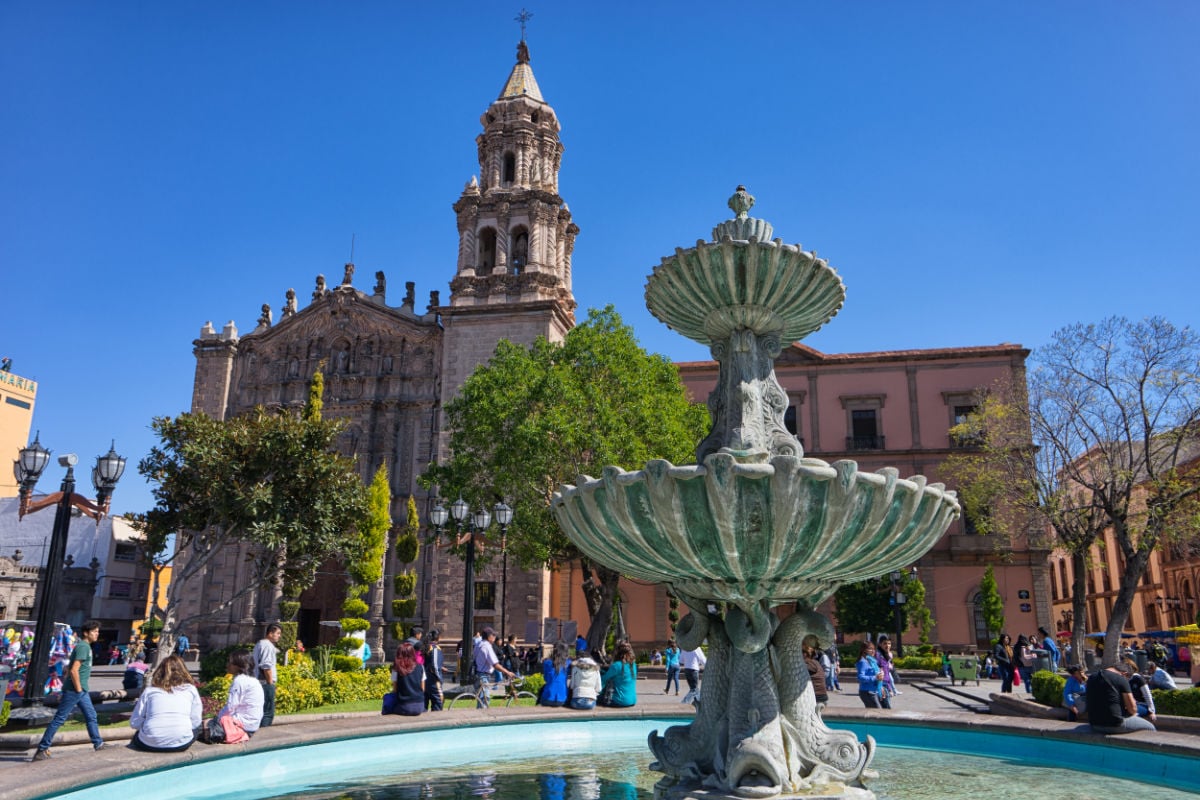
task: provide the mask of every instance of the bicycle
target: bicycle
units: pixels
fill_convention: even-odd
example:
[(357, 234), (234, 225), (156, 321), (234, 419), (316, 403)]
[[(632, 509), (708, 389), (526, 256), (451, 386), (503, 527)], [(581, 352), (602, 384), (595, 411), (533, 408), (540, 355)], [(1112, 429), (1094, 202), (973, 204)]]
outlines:
[(477, 688), (466, 689), (445, 704), (445, 708), (450, 711), (456, 707), (475, 707), (483, 702), (486, 695), (489, 706), (499, 701), (499, 694), (503, 692), (505, 708), (511, 707), (516, 700), (531, 699), (536, 701), (536, 695), (529, 691), (521, 689), (525, 682), (524, 677), (516, 677), (503, 680), (499, 682), (492, 682), (480, 683)]

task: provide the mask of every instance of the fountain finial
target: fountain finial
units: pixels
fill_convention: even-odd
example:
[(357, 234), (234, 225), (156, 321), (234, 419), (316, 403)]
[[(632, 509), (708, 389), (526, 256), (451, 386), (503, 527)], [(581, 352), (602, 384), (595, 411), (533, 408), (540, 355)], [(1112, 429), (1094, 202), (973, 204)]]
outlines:
[(735, 212), (737, 219), (744, 219), (748, 217), (748, 211), (755, 205), (755, 198), (748, 193), (744, 185), (738, 185), (734, 194), (729, 198), (728, 203), (729, 208)]
[(755, 198), (748, 193), (744, 185), (738, 185), (734, 193), (729, 199), (727, 205), (735, 214), (735, 219), (720, 223), (713, 230), (713, 240), (719, 242), (726, 236), (734, 240), (748, 241), (752, 238), (761, 242), (770, 240), (773, 232), (773, 226), (764, 220), (750, 217), (748, 213), (755, 203)]

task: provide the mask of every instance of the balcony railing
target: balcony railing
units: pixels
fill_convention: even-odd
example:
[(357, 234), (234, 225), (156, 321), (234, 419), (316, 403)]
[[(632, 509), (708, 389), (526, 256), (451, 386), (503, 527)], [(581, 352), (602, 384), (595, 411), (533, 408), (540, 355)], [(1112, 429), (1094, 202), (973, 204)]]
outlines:
[(885, 437), (881, 435), (857, 435), (846, 437), (846, 450), (851, 451), (878, 450), (885, 450)]

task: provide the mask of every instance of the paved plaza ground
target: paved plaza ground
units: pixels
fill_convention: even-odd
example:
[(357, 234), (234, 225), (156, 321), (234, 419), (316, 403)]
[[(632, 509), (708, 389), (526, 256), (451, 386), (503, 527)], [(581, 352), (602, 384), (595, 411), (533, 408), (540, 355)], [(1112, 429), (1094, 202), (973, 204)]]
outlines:
[[(33, 749), (0, 751), (0, 800), (16, 800), (49, 795), (88, 783), (168, 766), (243, 753), (353, 737), (369, 737), (408, 730), (542, 720), (628, 719), (647, 717), (689, 717), (693, 710), (678, 695), (662, 693), (662, 680), (655, 676), (638, 681), (638, 705), (632, 709), (598, 709), (592, 712), (539, 708), (464, 709), (409, 718), (368, 713), (318, 715), (293, 715), (277, 718), (274, 726), (260, 730), (248, 744), (231, 746), (196, 745), (182, 754), (148, 754), (128, 749), (129, 729), (106, 729), (105, 736), (115, 746), (100, 753), (93, 752), (84, 730), (61, 734), (62, 742), (54, 746), (52, 760), (34, 764), (27, 761)], [(991, 694), (999, 691), (999, 681), (982, 680), (979, 685), (956, 686), (954, 694), (944, 691), (950, 685), (946, 679), (921, 679), (901, 685), (892, 710), (864, 709), (853, 680), (843, 682), (844, 693), (832, 693), (825, 714), (830, 719), (867, 719), (894, 718), (940, 726), (1000, 730), (1038, 736), (1100, 739), (1083, 725), (1064, 721), (983, 714), (963, 709), (963, 705), (986, 708)], [(1117, 746), (1183, 752), (1200, 757), (1200, 735), (1159, 731), (1107, 738)], [(92, 688), (98, 690), (120, 687), (118, 668), (99, 668)], [(9, 749), (20, 744), (17, 733), (5, 735)], [(32, 732), (26, 736), (32, 749), (38, 734)]]

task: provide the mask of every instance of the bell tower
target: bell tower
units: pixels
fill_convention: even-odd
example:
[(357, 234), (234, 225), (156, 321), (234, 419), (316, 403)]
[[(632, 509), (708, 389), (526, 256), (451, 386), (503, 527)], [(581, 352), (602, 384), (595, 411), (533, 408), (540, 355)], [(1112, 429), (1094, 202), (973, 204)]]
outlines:
[(454, 207), (459, 235), (457, 265), (448, 305), (440, 309), (445, 329), (442, 398), (448, 401), (478, 364), (490, 358), (500, 338), (527, 345), (540, 336), (559, 342), (574, 324), (575, 301), (571, 289), (571, 261), (577, 227), (572, 221), (570, 211), (557, 190), (563, 149), (557, 115), (543, 97), (531, 67), (528, 47), (523, 38), (517, 49), (517, 59), (499, 95), (480, 119), (484, 130), (476, 139), (480, 176), (471, 178)]

